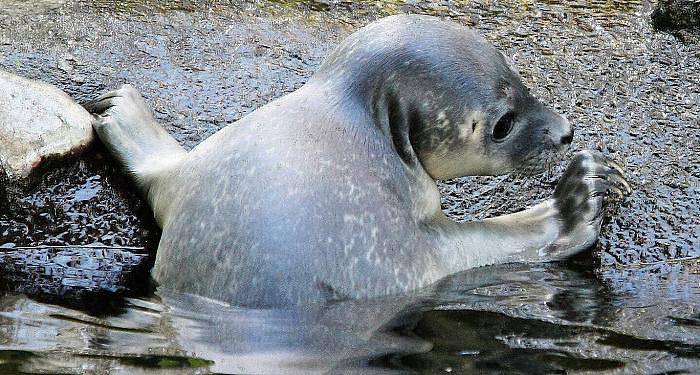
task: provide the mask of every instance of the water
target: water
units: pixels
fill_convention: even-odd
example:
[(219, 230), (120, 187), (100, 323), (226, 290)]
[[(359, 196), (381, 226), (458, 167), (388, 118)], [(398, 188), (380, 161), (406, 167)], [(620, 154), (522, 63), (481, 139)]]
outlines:
[(361, 302), (344, 301), (325, 306), (306, 306), (300, 311), (242, 309), (187, 295), (156, 295), (121, 300), (103, 311), (84, 312), (54, 305), (46, 305), (23, 296), (5, 296), (0, 304), (0, 372), (23, 372), (100, 373), (109, 369), (112, 373), (261, 373), (369, 373), (440, 372), (549, 373), (602, 370), (638, 373), (673, 371), (696, 372), (700, 365), (700, 303), (693, 299), (700, 291), (697, 274), (677, 272), (667, 279), (650, 277), (635, 280), (633, 290), (620, 290), (611, 283), (599, 280), (583, 264), (506, 265), (469, 271), (447, 278), (433, 290), (410, 297)]
[[(155, 110), (157, 118), (187, 149), (259, 106), (302, 85), (338, 41), (358, 27), (378, 17), (399, 12), (416, 12), (444, 16), (477, 29), (509, 56), (531, 90), (545, 102), (565, 114), (575, 126), (574, 148), (597, 148), (624, 166), (635, 192), (621, 204), (611, 205), (598, 246), (569, 264), (508, 265), (478, 269), (456, 275), (415, 296), (356, 303), (348, 301), (326, 306), (306, 306), (300, 311), (251, 310), (227, 306), (189, 296), (152, 294), (146, 285), (122, 296), (89, 294), (81, 300), (46, 300), (40, 293), (30, 298), (8, 291), (0, 301), (0, 373), (54, 373), (361, 372), (452, 372), (541, 373), (603, 371), (618, 373), (700, 372), (700, 267), (696, 258), (700, 253), (700, 74), (700, 50), (692, 32), (682, 39), (650, 28), (651, 4), (640, 1), (606, 2), (555, 1), (544, 3), (382, 1), (358, 2), (279, 1), (275, 2), (207, 1), (0, 1), (0, 68), (56, 84), (82, 103), (124, 82), (135, 84)], [(97, 147), (76, 159), (48, 167), (25, 188), (0, 186), (6, 199), (0, 202), (0, 247), (81, 244), (142, 247), (153, 255), (159, 234), (145, 204), (136, 196), (104, 150)], [(464, 178), (440, 183), (444, 211), (457, 220), (488, 217), (518, 210), (550, 195), (559, 170), (537, 177)]]

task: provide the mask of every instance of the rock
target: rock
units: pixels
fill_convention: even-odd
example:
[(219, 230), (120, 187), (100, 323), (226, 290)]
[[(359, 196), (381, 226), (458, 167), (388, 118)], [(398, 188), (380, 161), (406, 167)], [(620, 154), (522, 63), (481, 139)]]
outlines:
[(31, 171), (47, 159), (64, 156), (75, 152), (87, 146), (94, 138), (91, 124), (92, 116), (65, 93), (49, 84), (20, 77), (0, 70), (0, 168), (11, 182), (27, 178)]
[(700, 30), (700, 0), (661, 0), (651, 16), (654, 27), (659, 30), (675, 31), (680, 30)]
[(66, 1), (67, 0), (4, 0), (0, 4), (0, 14), (13, 16), (14, 15), (24, 15), (29, 14), (33, 15), (44, 14), (55, 11), (65, 5)]
[(103, 246), (38, 246), (34, 247), (0, 247), (0, 293), (4, 292), (21, 293), (51, 301), (85, 303), (85, 300), (101, 294), (105, 295), (126, 294), (148, 287), (148, 273), (151, 263), (147, 254), (133, 252), (140, 249)]

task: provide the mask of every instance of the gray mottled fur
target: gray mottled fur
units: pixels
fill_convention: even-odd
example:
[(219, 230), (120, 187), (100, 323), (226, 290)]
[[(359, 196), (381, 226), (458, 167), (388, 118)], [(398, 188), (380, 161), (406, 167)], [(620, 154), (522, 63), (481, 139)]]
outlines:
[[(569, 144), (572, 132), (568, 122), (532, 97), (502, 55), (478, 35), (458, 25), (424, 16), (394, 16), (375, 22), (353, 34), (334, 51), (306, 86), (259, 109), (217, 133), (186, 154), (155, 122), (139, 93), (129, 85), (100, 97), (90, 108), (99, 115), (95, 127), (99, 136), (135, 177), (163, 229), (153, 275), (164, 288), (193, 293), (242, 305), (285, 306), (342, 298), (364, 298), (415, 291), (459, 270), (510, 260), (553, 259), (564, 257), (593, 244), (599, 232), (603, 196), (614, 181), (623, 181), (618, 171), (596, 153), (577, 154), (553, 198), (525, 211), (480, 222), (456, 223), (444, 217), (434, 179), (476, 174), (498, 174), (540, 166)], [(507, 113), (513, 114), (512, 129), (501, 141), (493, 139), (494, 126)]]

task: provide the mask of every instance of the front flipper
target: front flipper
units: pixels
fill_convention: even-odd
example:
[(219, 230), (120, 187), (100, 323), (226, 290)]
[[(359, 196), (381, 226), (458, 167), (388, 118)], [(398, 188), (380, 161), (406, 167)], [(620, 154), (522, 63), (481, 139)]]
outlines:
[(564, 173), (556, 188), (552, 199), (553, 207), (557, 212), (555, 216), (558, 222), (559, 232), (558, 238), (550, 245), (545, 248), (542, 255), (554, 259), (560, 259), (574, 254), (591, 246), (598, 240), (604, 212), (603, 205), (606, 199), (610, 197), (621, 198), (625, 195), (631, 193), (631, 189), (624, 177), (622, 169), (614, 163), (608, 160), (598, 152), (584, 151), (576, 154)]
[(562, 259), (575, 254), (593, 245), (599, 236), (603, 215), (603, 204), (607, 197), (614, 196), (620, 197), (631, 190), (624, 178), (620, 167), (607, 160), (598, 152), (584, 151), (576, 154), (557, 185), (553, 197), (535, 206), (523, 211), (477, 222), (455, 223), (445, 218), (438, 223), (436, 231), (442, 232), (446, 268), (452, 272), (479, 266), (510, 261), (545, 261)]

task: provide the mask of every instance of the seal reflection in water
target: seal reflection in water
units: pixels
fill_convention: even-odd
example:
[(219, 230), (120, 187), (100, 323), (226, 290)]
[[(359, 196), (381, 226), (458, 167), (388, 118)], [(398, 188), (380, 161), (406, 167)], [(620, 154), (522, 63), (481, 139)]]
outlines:
[(94, 126), (101, 140), (134, 177), (163, 230), (152, 275), (162, 288), (197, 294), (240, 305), (287, 306), (343, 298), (362, 298), (405, 293), (428, 285), (445, 276), (468, 268), (513, 260), (550, 260), (565, 257), (592, 245), (599, 234), (604, 195), (628, 189), (619, 169), (594, 152), (581, 152), (572, 159), (552, 198), (525, 211), (477, 222), (455, 223), (442, 214), (435, 179), (472, 175), (496, 175), (518, 170), (534, 171), (560, 155), (573, 139), (571, 124), (536, 101), (500, 52), (477, 34), (456, 24), (425, 16), (402, 15), (385, 18), (356, 31), (336, 49), (303, 87), (249, 114), (187, 152), (157, 123), (139, 93), (130, 85), (104, 95), (88, 106), (97, 116)]

